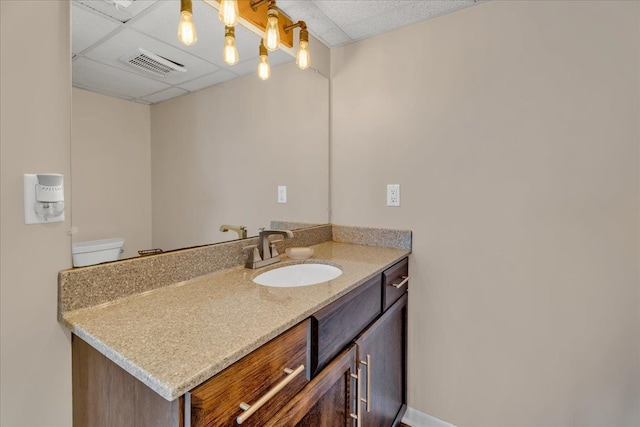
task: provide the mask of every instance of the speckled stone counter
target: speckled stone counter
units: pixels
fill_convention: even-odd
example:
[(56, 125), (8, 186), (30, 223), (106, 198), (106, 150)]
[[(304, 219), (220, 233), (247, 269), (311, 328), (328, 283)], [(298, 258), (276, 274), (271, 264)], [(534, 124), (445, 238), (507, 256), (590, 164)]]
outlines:
[(201, 383), (310, 315), (358, 286), (409, 254), (411, 250), (349, 244), (330, 241), (313, 246), (316, 254), (307, 262), (323, 262), (339, 266), (344, 273), (332, 281), (310, 286), (290, 288), (267, 287), (254, 284), (252, 278), (265, 271), (293, 263), (285, 257), (276, 265), (256, 270), (237, 267), (216, 272), (183, 282), (120, 299), (106, 304), (63, 313), (63, 321), (70, 330), (167, 400), (173, 400)]

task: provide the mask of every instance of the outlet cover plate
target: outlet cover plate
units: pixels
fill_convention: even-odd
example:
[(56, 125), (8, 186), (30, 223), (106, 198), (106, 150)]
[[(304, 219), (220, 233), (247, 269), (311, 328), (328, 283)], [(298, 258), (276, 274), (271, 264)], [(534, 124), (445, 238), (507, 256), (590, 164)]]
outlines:
[(286, 204), (287, 202), (287, 187), (285, 186), (278, 186), (278, 203)]
[(392, 207), (400, 207), (400, 184), (388, 184), (387, 187), (387, 206)]

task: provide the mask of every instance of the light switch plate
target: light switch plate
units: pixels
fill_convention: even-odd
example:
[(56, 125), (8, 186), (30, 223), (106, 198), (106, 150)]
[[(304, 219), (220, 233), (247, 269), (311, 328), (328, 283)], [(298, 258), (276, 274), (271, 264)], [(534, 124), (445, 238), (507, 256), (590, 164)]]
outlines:
[(392, 207), (400, 207), (400, 184), (388, 184), (387, 187), (387, 206)]
[(278, 186), (278, 203), (287, 203), (287, 187), (285, 186)]

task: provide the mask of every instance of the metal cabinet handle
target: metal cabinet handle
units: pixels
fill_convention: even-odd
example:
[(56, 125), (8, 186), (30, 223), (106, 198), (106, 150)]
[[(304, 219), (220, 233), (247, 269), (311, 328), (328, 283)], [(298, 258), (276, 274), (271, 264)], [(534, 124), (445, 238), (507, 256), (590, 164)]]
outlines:
[(305, 370), (305, 365), (301, 365), (294, 370), (287, 368), (284, 369), (285, 374), (288, 376), (281, 381), (260, 398), (252, 405), (250, 405), (244, 402), (240, 403), (240, 408), (245, 412), (238, 416), (236, 420), (237, 424), (241, 424), (266, 403), (275, 395), (295, 379), (295, 377)]
[(410, 277), (408, 276), (402, 276), (402, 280), (403, 279), (400, 283), (396, 284), (391, 284), (391, 286), (392, 286), (399, 289), (401, 287), (405, 285), (409, 281)]
[(368, 353), (365, 360), (361, 360), (360, 363), (366, 366), (366, 375), (367, 381), (366, 390), (366, 399), (361, 397), (360, 401), (366, 403), (366, 411), (370, 413), (370, 394), (371, 372), (371, 357)]
[(350, 413), (350, 417), (356, 420), (356, 427), (361, 427), (362, 418), (359, 407), (361, 399), (361, 377), (362, 373), (360, 367), (357, 370), (357, 375), (351, 374), (351, 377), (356, 379), (356, 405), (357, 413)]

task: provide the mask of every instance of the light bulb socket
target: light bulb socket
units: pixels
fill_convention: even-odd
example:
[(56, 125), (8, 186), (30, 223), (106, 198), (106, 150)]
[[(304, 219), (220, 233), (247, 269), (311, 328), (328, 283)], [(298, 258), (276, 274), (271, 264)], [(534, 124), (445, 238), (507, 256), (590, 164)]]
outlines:
[(180, 9), (181, 13), (184, 12), (189, 12), (191, 15), (193, 7), (192, 4), (192, 0), (181, 0), (181, 5)]
[(234, 38), (235, 38), (235, 27), (231, 26), (225, 26), (225, 37), (230, 36)]
[(302, 42), (304, 41), (308, 43), (309, 39), (309, 34), (306, 26), (301, 28), (299, 39), (301, 43)]
[(268, 56), (268, 51), (263, 42), (261, 41), (260, 45), (259, 46), (259, 55), (262, 56)]
[(268, 19), (269, 18), (272, 17), (278, 18), (278, 13), (279, 15), (278, 8), (275, 1), (271, 0), (269, 3), (267, 14)]

